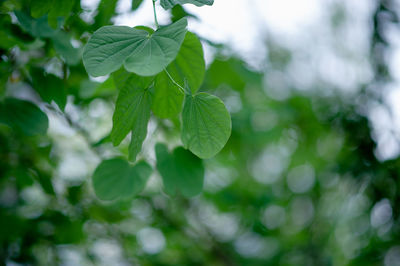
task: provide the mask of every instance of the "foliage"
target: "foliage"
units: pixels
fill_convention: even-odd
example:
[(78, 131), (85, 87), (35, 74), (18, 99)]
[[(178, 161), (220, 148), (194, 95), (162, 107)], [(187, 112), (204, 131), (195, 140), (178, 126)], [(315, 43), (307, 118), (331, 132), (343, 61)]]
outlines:
[[(86, 20), (80, 1), (62, 0), (5, 0), (0, 3), (0, 57), (0, 265), (69, 265), (114, 265), (119, 264), (138, 265), (382, 265), (389, 250), (396, 250), (399, 244), (399, 158), (382, 162), (375, 157), (376, 144), (368, 117), (359, 111), (363, 103), (334, 93), (328, 95), (317, 91), (299, 92), (293, 88), (286, 99), (276, 100), (269, 96), (268, 74), (253, 70), (234, 55), (227, 57), (226, 47), (207, 42), (186, 29), (193, 16), (185, 11), (181, 4), (212, 5), (214, 1), (160, 0), (159, 4), (172, 15), (172, 24), (160, 26), (155, 19), (155, 30), (146, 26), (129, 27), (111, 25), (118, 1), (101, 0), (92, 20)], [(289, 64), (281, 49), (268, 43), (271, 70), (285, 71)], [(383, 46), (378, 18), (389, 7), (379, 5), (372, 19), (375, 29), (370, 53)], [(385, 63), (371, 56), (377, 78), (386, 78)], [(205, 42), (217, 53), (206, 68), (203, 51)], [(151, 1), (132, 0), (132, 12)], [(356, 99), (372, 97), (362, 90)]]

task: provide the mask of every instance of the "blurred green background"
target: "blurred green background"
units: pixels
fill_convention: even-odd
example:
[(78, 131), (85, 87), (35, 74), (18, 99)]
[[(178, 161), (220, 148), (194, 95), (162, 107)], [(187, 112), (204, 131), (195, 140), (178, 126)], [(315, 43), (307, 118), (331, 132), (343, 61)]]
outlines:
[[(222, 98), (232, 115), (232, 136), (223, 151), (214, 158), (205, 161), (206, 173), (203, 194), (193, 198), (170, 197), (163, 192), (161, 179), (155, 171), (141, 195), (128, 201), (105, 203), (95, 197), (90, 180), (93, 170), (101, 159), (127, 154), (128, 141), (116, 149), (110, 142), (111, 119), (117, 93), (113, 79), (106, 77), (98, 79), (89, 78), (81, 62), (82, 48), (91, 33), (102, 26), (123, 21), (144, 14), (145, 21), (152, 21), (151, 0), (133, 1), (102, 0), (98, 1), (1, 0), (0, 9), (0, 265), (320, 265), (400, 265), (400, 148), (400, 99), (398, 77), (399, 18), (400, 6), (397, 0), (356, 1), (336, 0), (323, 1), (323, 24), (311, 26), (299, 34), (275, 33), (281, 29), (261, 22), (270, 14), (257, 9), (256, 1), (234, 0), (215, 0), (215, 5), (201, 10), (226, 10), (218, 15), (219, 21), (241, 20), (236, 8), (246, 4), (260, 22), (256, 40), (252, 39), (237, 25), (237, 35), (260, 47), (249, 52), (238, 43), (232, 44), (209, 35), (213, 30), (213, 13), (195, 13), (196, 7), (176, 6), (172, 11), (159, 14), (164, 24), (188, 15), (193, 28), (202, 38), (207, 58), (208, 69), (202, 89)], [(154, 145), (160, 140), (171, 146), (179, 145), (179, 120), (161, 120), (153, 117), (141, 156), (154, 165)], [(282, 17), (295, 13), (294, 2), (300, 5), (310, 1), (285, 1)]]

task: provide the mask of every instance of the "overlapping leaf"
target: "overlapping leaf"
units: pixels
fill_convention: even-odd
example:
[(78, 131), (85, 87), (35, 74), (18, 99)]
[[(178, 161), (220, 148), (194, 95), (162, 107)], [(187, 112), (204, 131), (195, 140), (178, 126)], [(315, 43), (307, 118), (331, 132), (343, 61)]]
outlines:
[(83, 56), (83, 62), (88, 73), (93, 76), (99, 76), (106, 75), (115, 71), (120, 68), (123, 63), (127, 70), (142, 76), (150, 76), (155, 75), (160, 72), (170, 63), (174, 60), (177, 54), (185, 36), (187, 23), (186, 19), (182, 19), (170, 25), (160, 28), (152, 34), (145, 30), (121, 26), (105, 26), (96, 31), (90, 39), (84, 49)]
[(221, 100), (216, 97), (206, 93), (200, 93), (193, 96), (191, 95), (186, 95), (182, 115), (182, 127), (181, 136), (184, 146), (198, 156), (203, 159), (212, 157), (218, 153), (225, 145), (231, 134), (231, 121), (229, 113)]
[(190, 152), (181, 147), (177, 147), (172, 153), (169, 153), (168, 148), (163, 144), (157, 144), (156, 147), (157, 168), (162, 177), (165, 190), (168, 194), (173, 195), (179, 193), (187, 197), (191, 197), (197, 195), (202, 191), (204, 176), (204, 169), (202, 160), (195, 156)]
[(152, 167), (142, 160), (132, 167), (125, 160), (118, 158), (113, 158), (115, 159), (106, 160), (100, 163), (100, 164), (95, 171), (92, 178), (94, 190), (97, 197), (103, 200), (107, 200), (126, 199), (135, 196), (143, 190), (152, 171)]
[(119, 145), (129, 132), (131, 131), (131, 143), (129, 149), (129, 156), (130, 160), (134, 161), (138, 153), (140, 152), (142, 144), (147, 134), (147, 125), (150, 117), (151, 97), (149, 90), (150, 86), (152, 86), (152, 78), (140, 77), (134, 74), (130, 74), (125, 83), (121, 84), (120, 92), (116, 104), (116, 106), (113, 117), (113, 126), (111, 134), (111, 138), (114, 145)]

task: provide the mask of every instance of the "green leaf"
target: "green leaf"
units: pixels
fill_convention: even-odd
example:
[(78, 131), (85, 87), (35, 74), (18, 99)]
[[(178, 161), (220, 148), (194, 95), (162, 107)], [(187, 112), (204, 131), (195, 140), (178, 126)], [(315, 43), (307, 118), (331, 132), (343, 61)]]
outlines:
[(155, 115), (161, 118), (172, 118), (177, 116), (181, 112), (184, 96), (182, 92), (178, 88), (169, 78), (165, 71), (163, 71), (156, 76), (154, 84), (154, 92), (152, 96), (152, 110)]
[(139, 8), (139, 7), (143, 1), (144, 0), (132, 0), (132, 5), (131, 10), (134, 11)]
[(41, 17), (48, 13), (52, 7), (53, 5), (53, 0), (32, 0), (31, 3), (31, 13), (32, 17), (37, 18)]
[(41, 17), (37, 19), (34, 19), (25, 13), (21, 11), (16, 11), (14, 12), (20, 24), (22, 29), (27, 32), (31, 35), (35, 37), (41, 37), (39, 38), (45, 37), (45, 38), (54, 36), (55, 30), (51, 28), (48, 24), (48, 20), (46, 16)]
[(71, 39), (69, 35), (65, 32), (61, 31), (57, 31), (52, 38), (53, 44), (55, 49), (63, 58), (68, 65), (75, 65), (79, 63), (81, 57), (80, 50), (81, 49), (74, 48), (71, 43)]
[(176, 5), (180, 5), (188, 3), (193, 4), (197, 6), (210, 5), (210, 6), (213, 5), (214, 1), (215, 0), (161, 0), (161, 6), (165, 9), (169, 9)]
[(28, 101), (16, 99), (17, 98), (6, 98), (0, 106), (0, 120), (12, 127), (16, 129), (20, 130), (25, 134), (29, 136), (38, 135), (42, 135), (46, 134), (48, 126), (48, 120), (47, 115), (43, 112), (34, 104)]
[(57, 0), (57, 3), (53, 5), (48, 15), (48, 22), (51, 27), (56, 28), (57, 26), (58, 18), (68, 18), (72, 10), (74, 3), (74, 1), (68, 0)]
[(229, 138), (231, 133), (231, 118), (223, 102), (218, 98), (206, 93), (200, 93), (193, 96), (189, 95), (186, 95), (182, 114), (182, 127), (181, 136), (184, 146), (198, 156), (203, 159), (212, 157), (218, 153), (225, 145)]
[(146, 162), (142, 161), (131, 167), (127, 161), (118, 158), (102, 161), (95, 171), (92, 178), (93, 185), (96, 196), (102, 200), (107, 200), (126, 199), (134, 196), (138, 194), (143, 190), (150, 175), (151, 175), (152, 169)]
[(135, 50), (126, 60), (124, 64), (126, 70), (130, 71), (142, 76), (150, 76), (158, 74), (172, 62), (176, 58), (187, 31), (187, 20), (184, 18), (168, 26), (162, 27), (145, 39), (142, 49)]
[(121, 26), (105, 26), (96, 31), (90, 39), (84, 49), (83, 56), (83, 62), (88, 73), (93, 76), (103, 76), (118, 70), (123, 64), (127, 70), (142, 76), (151, 76), (160, 72), (170, 63), (174, 60), (185, 37), (187, 22), (185, 18), (176, 23), (163, 27), (151, 34), (145, 30)]
[(188, 32), (183, 43), (179, 52), (175, 60), (169, 65), (167, 69), (168, 71), (174, 79), (176, 81), (183, 87), (185, 86), (185, 78), (187, 82), (193, 93), (195, 93), (201, 85), (203, 81), (205, 73), (205, 64), (203, 50), (202, 45), (200, 41), (194, 33)]
[(120, 91), (116, 104), (115, 111), (113, 117), (113, 127), (111, 133), (111, 137), (112, 141), (115, 146), (119, 145), (129, 132), (131, 131), (131, 143), (129, 147), (129, 159), (133, 161), (135, 160), (138, 153), (140, 152), (142, 144), (147, 134), (147, 125), (150, 117), (151, 99), (149, 89), (153, 84), (153, 79), (140, 77), (134, 74), (131, 74), (124, 84)]
[(165, 190), (168, 194), (173, 195), (180, 193), (187, 197), (191, 197), (197, 195), (202, 191), (204, 176), (204, 169), (202, 160), (197, 157), (190, 152), (181, 147), (177, 147), (172, 154), (169, 153), (167, 147), (163, 144), (160, 143), (155, 146), (157, 162), (156, 166), (163, 180)]
[(53, 101), (58, 105), (61, 110), (64, 110), (67, 100), (67, 95), (66, 88), (64, 83), (61, 79), (54, 75), (50, 74), (44, 75), (43, 70), (35, 68), (31, 72), (33, 82), (33, 87), (39, 94), (43, 101), (50, 103)]

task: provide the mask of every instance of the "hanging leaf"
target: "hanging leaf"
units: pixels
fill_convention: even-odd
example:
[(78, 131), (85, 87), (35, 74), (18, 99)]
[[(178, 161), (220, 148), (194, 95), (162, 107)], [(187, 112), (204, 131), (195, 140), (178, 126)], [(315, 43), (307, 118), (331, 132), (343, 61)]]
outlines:
[(17, 98), (6, 98), (0, 106), (0, 121), (7, 124), (12, 127), (21, 131), (25, 134), (29, 136), (36, 135), (42, 135), (46, 134), (48, 126), (48, 120), (47, 115), (43, 112), (34, 104), (28, 101), (16, 99)]
[(100, 163), (100, 164), (96, 169), (93, 175), (92, 180), (95, 193), (98, 198), (102, 200), (107, 200), (126, 199), (134, 196), (138, 194), (143, 190), (150, 175), (151, 175), (152, 169), (150, 165), (143, 161), (139, 162), (132, 167), (125, 160), (118, 158), (113, 158), (115, 159), (106, 160)]
[(105, 26), (96, 31), (90, 39), (84, 49), (83, 56), (83, 62), (88, 73), (93, 76), (102, 76), (113, 72), (120, 68), (123, 63), (127, 70), (142, 76), (150, 76), (155, 75), (160, 72), (170, 63), (174, 60), (185, 37), (187, 22), (185, 18), (168, 26), (160, 28), (152, 34), (145, 30), (121, 26)]
[(161, 0), (161, 6), (165, 9), (169, 9), (176, 5), (180, 5), (188, 3), (193, 4), (197, 6), (210, 5), (210, 6), (213, 5), (214, 1), (215, 0)]
[(223, 102), (218, 98), (206, 93), (200, 93), (193, 96), (191, 95), (186, 95), (182, 115), (182, 127), (181, 136), (184, 146), (198, 156), (203, 159), (212, 157), (218, 153), (225, 145), (229, 138), (231, 133), (231, 118)]
[(130, 74), (130, 76), (123, 85), (119, 83), (119, 86), (122, 86), (116, 104), (115, 111), (113, 117), (113, 127), (111, 133), (111, 137), (112, 141), (115, 146), (119, 145), (129, 132), (131, 131), (131, 143), (129, 147), (129, 159), (133, 161), (135, 160), (138, 153), (140, 152), (142, 144), (147, 134), (147, 125), (150, 117), (151, 99), (149, 89), (152, 85), (152, 78), (146, 78), (140, 77), (134, 74)]
[(204, 169), (202, 160), (197, 157), (190, 152), (181, 147), (177, 147), (170, 155), (166, 146), (160, 143), (155, 146), (157, 162), (156, 166), (163, 180), (165, 191), (172, 196), (180, 192), (183, 196), (190, 197), (197, 195), (202, 191), (204, 176)]

